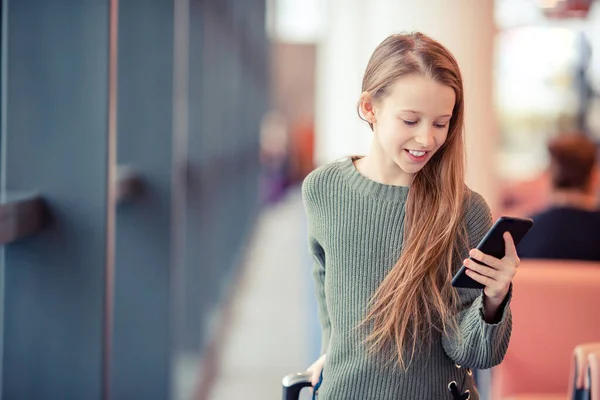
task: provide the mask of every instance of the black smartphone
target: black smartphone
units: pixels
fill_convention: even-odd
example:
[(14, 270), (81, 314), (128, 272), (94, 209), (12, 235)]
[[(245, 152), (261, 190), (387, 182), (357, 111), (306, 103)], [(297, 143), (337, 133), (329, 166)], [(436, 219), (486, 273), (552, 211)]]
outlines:
[[(533, 225), (533, 220), (528, 218), (508, 217), (504, 216), (499, 218), (489, 230), (476, 248), (481, 251), (496, 258), (503, 258), (505, 254), (505, 245), (503, 236), (504, 232), (510, 232), (516, 247)], [(454, 287), (464, 288), (483, 289), (485, 286), (471, 279), (466, 273), (466, 266), (463, 265), (453, 278), (451, 282)], [(473, 260), (479, 264), (483, 263)]]

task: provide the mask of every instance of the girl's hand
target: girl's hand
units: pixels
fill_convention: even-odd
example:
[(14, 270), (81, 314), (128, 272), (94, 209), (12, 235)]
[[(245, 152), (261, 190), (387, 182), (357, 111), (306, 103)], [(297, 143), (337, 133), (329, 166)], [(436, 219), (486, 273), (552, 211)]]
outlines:
[(312, 374), (311, 382), (313, 387), (318, 383), (320, 376), (322, 370), (325, 362), (326, 356), (326, 354), (323, 354), (320, 358), (315, 361), (307, 370), (307, 372), (311, 372)]
[(480, 250), (472, 249), (469, 254), (472, 258), (485, 264), (481, 265), (472, 260), (468, 259), (464, 261), (464, 265), (467, 267), (466, 274), (474, 280), (484, 285), (484, 293), (492, 307), (497, 307), (502, 303), (508, 292), (513, 278), (517, 272), (517, 268), (520, 262), (511, 234), (506, 231), (503, 235), (505, 243), (505, 255), (502, 259), (498, 259), (489, 255), (482, 253)]

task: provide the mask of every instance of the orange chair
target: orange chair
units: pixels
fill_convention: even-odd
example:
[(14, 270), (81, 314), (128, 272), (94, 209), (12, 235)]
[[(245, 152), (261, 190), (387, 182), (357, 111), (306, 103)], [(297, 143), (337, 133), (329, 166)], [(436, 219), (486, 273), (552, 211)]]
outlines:
[(580, 399), (589, 399), (588, 395), (590, 390), (590, 384), (588, 371), (589, 367), (589, 355), (594, 353), (600, 351), (600, 342), (594, 342), (596, 343), (591, 343), (579, 345), (575, 348), (574, 355), (574, 363), (571, 373), (570, 388), (569, 393), (573, 393), (573, 399), (579, 400)]
[(511, 304), (513, 316), (513, 330), (509, 348), (503, 363), (493, 369), (491, 393), (494, 400), (522, 399), (571, 399), (574, 383), (569, 383), (581, 374), (570, 373), (570, 369), (577, 370), (573, 354), (577, 345), (584, 343), (600, 342), (600, 320), (597, 315), (600, 304), (600, 263), (592, 263), (576, 261), (524, 260), (514, 280), (513, 297)]
[[(568, 394), (528, 394), (508, 397), (506, 400), (563, 400), (567, 399), (572, 400), (593, 400), (590, 396), (590, 390), (593, 386), (597, 387), (598, 398), (595, 400), (600, 400), (600, 378), (598, 369), (600, 353), (600, 342), (578, 345), (574, 350)], [(592, 368), (591, 364), (594, 364)]]
[(588, 354), (588, 372), (586, 375), (586, 381), (585, 385), (590, 391), (590, 400), (600, 400), (600, 350), (596, 349)]

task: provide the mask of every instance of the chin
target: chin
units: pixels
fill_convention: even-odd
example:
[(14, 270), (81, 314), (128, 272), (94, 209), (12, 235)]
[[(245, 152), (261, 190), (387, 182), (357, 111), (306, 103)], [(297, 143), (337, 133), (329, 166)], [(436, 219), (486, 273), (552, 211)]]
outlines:
[(391, 159), (397, 167), (403, 171), (408, 174), (415, 174), (423, 169), (426, 163), (418, 164), (408, 162), (402, 158), (406, 156), (403, 154), (399, 154)]
[(406, 168), (402, 168), (403, 170), (404, 171), (409, 174), (415, 174), (419, 172), (424, 168), (420, 167), (418, 168), (412, 167), (413, 168), (408, 167)]

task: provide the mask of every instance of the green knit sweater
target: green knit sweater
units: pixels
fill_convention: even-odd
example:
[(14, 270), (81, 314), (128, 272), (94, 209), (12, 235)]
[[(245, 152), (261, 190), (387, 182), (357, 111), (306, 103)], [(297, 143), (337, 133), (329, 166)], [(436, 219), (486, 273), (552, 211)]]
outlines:
[[(319, 400), (372, 400), (407, 399), (432, 400), (465, 398), (468, 390), (472, 399), (479, 398), (470, 369), (487, 369), (501, 362), (508, 346), (511, 330), (510, 293), (496, 325), (487, 323), (483, 319), (483, 296), (481, 290), (459, 289), (462, 307), (458, 316), (460, 330), (454, 338), (435, 333), (431, 350), (416, 355), (408, 370), (404, 371), (384, 362), (385, 356), (368, 356), (363, 342), (365, 333), (354, 328), (365, 318), (369, 299), (400, 256), (402, 240), (405, 205), (409, 188), (378, 183), (363, 176), (356, 169), (351, 159), (347, 157), (344, 161), (331, 163), (313, 171), (303, 182), (303, 197), (309, 225), (309, 247), (314, 260), (313, 271), (322, 329), (322, 353), (327, 353), (319, 396)], [(475, 247), (492, 224), (490, 209), (480, 194), (469, 191), (464, 221), (466, 225), (470, 249)], [(456, 266), (457, 271), (469, 250), (465, 249)]]

